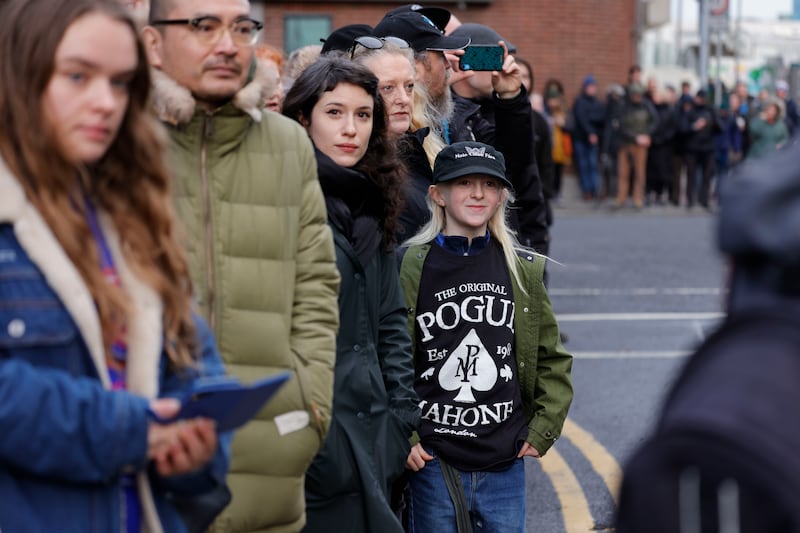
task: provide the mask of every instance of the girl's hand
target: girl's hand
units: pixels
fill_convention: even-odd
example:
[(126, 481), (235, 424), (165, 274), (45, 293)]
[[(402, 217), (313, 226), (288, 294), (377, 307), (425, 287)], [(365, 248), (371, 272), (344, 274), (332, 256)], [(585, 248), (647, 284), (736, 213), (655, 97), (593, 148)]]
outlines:
[(528, 456), (537, 458), (541, 457), (540, 453), (532, 446), (527, 442), (525, 442), (522, 447), (518, 454), (518, 458), (523, 458), (521, 457)]
[(411, 448), (407, 461), (406, 466), (409, 470), (416, 472), (424, 468), (426, 462), (432, 460), (433, 456), (427, 453), (419, 442)]

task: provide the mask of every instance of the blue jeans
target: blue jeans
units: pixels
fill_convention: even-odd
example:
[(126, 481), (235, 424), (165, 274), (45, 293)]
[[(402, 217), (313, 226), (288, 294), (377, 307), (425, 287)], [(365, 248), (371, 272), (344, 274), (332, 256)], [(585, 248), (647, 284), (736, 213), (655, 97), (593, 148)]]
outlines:
[[(509, 469), (498, 472), (459, 472), (474, 532), (507, 533), (524, 533), (526, 516), (526, 493), (524, 461), (518, 458)], [(409, 533), (457, 533), (455, 509), (447, 489), (438, 458), (433, 458), (423, 469), (411, 475), (408, 526)]]
[(593, 145), (587, 142), (579, 141), (574, 141), (574, 153), (582, 192), (596, 196), (599, 192), (600, 179), (598, 167), (598, 145)]

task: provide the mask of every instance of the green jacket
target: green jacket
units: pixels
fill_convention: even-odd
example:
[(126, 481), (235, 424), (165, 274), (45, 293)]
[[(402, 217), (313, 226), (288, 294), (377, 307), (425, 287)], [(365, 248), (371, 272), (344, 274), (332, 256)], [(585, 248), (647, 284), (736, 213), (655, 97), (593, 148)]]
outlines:
[(749, 159), (756, 159), (765, 157), (775, 151), (788, 140), (789, 136), (788, 130), (783, 119), (779, 116), (772, 124), (760, 118), (756, 118), (751, 121), (749, 126), (751, 141), (747, 154)]
[[(545, 259), (530, 253), (517, 258), (520, 276), (526, 281), (526, 295), (511, 275), (516, 311), (514, 320), (515, 348), (523, 405), (528, 423), (528, 442), (543, 456), (560, 435), (573, 397), (571, 378), (572, 357), (563, 347), (554, 313), (542, 281)], [(431, 245), (418, 245), (409, 247), (404, 256), (401, 268), (401, 280), (408, 312), (408, 325), (412, 338), (412, 345), (416, 348), (415, 331), (416, 309), (419, 285), (423, 266)]]
[(215, 524), (215, 531), (260, 532), (298, 531), (304, 523), (303, 474), (318, 450), (328, 429), (331, 414), (335, 339), (338, 323), (337, 295), (339, 284), (331, 232), (326, 222), (326, 211), (317, 176), (314, 153), (306, 132), (295, 122), (277, 114), (244, 105), (238, 99), (210, 113), (192, 105), (189, 113), (176, 109), (175, 101), (185, 103), (188, 92), (160, 73), (156, 80), (156, 105), (162, 118), (167, 120), (172, 143), (170, 156), (177, 210), (184, 225), (194, 288), (202, 312), (215, 332), (228, 372), (247, 382), (288, 369), (296, 374), (253, 420), (235, 434), (228, 483), (234, 499)]

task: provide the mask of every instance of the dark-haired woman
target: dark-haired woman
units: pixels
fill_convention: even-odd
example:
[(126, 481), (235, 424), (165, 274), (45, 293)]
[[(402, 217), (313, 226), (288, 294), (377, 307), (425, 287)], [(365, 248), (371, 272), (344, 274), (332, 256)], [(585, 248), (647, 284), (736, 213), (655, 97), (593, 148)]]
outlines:
[(333, 417), (329, 435), (306, 475), (307, 531), (396, 532), (403, 531), (389, 504), (391, 483), (402, 473), (409, 448), (409, 439), (418, 422), (419, 412), (414, 391), (410, 341), (393, 248), (398, 216), (402, 206), (402, 165), (397, 158), (395, 144), (388, 136), (383, 106), (377, 90), (377, 79), (368, 69), (343, 58), (323, 57), (303, 72), (285, 98), (283, 113), (303, 124), (315, 146), (321, 184), (334, 237), (338, 267), (342, 277), (339, 303), (341, 322), (337, 341)]

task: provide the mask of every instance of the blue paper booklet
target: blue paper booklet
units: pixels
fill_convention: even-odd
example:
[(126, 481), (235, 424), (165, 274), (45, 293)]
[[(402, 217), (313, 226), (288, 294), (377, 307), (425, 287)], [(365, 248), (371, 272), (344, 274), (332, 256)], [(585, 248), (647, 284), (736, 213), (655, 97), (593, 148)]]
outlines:
[(199, 379), (190, 393), (182, 401), (182, 406), (177, 416), (171, 419), (162, 419), (150, 411), (150, 415), (158, 422), (167, 423), (180, 419), (203, 417), (216, 420), (218, 432), (231, 431), (247, 423), (282, 386), (292, 376), (291, 372), (287, 371), (245, 385), (230, 376)]

